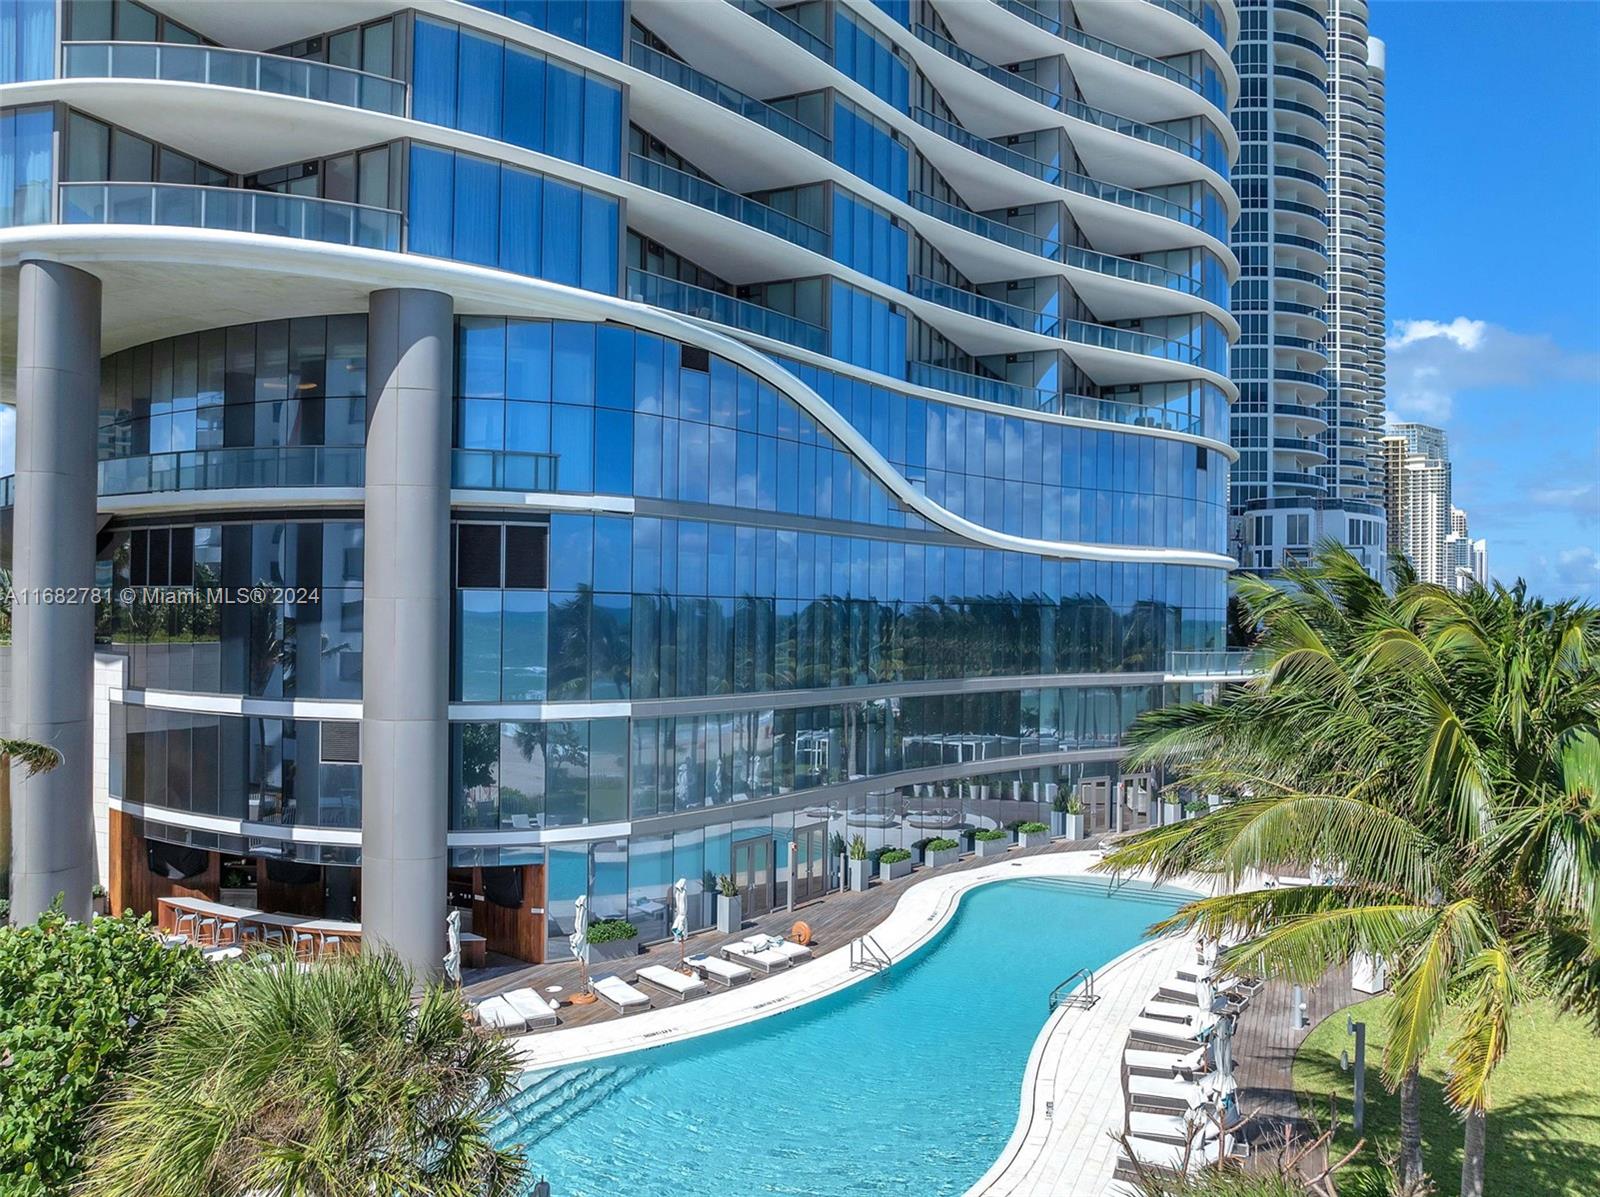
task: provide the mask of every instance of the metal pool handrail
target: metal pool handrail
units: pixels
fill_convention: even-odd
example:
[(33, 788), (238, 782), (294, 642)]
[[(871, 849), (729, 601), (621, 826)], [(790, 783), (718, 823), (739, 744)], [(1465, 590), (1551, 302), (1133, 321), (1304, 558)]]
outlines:
[[(1076, 971), (1057, 985), (1049, 995), (1048, 1006), (1051, 1013), (1063, 1006), (1078, 1009), (1090, 1009), (1099, 1001), (1094, 985), (1094, 975), (1091, 969), (1084, 968)], [(1083, 988), (1077, 993), (1069, 993), (1076, 982), (1083, 981)]]

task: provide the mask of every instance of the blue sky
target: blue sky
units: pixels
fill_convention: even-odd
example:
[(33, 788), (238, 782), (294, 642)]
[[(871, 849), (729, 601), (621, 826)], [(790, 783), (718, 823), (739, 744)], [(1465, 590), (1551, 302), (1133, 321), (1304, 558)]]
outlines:
[(1387, 43), (1389, 403), (1392, 417), (1440, 424), (1451, 434), (1455, 504), (1467, 511), (1473, 536), (1488, 537), (1491, 572), (1505, 583), (1521, 575), (1538, 594), (1600, 599), (1600, 120), (1600, 5), (1589, 0), (1474, 2), (1451, 0), (1372, 0), (1371, 31)]

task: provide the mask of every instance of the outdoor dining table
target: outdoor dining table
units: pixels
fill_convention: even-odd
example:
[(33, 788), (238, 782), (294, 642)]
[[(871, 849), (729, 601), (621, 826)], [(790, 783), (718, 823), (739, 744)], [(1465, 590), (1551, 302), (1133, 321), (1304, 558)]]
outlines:
[(262, 913), (251, 909), (197, 898), (181, 897), (164, 897), (158, 899), (158, 926), (164, 933), (176, 932), (180, 915), (193, 914), (202, 918), (216, 920), (218, 933), (212, 938), (219, 939), (223, 926), (231, 926), (237, 939), (239, 923)]

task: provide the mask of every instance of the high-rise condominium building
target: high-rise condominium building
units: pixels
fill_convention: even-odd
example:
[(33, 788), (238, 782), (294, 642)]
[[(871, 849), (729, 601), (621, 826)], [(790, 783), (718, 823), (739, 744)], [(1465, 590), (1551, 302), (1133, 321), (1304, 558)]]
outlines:
[[(92, 672), (100, 671), (110, 890), (118, 907), (253, 879), (259, 907), (343, 916), (426, 970), (442, 955), (447, 900), (469, 907), (490, 948), (534, 960), (565, 952), (576, 901), (664, 938), (671, 884), (686, 879), (697, 924), (721, 874), (755, 911), (820, 892), (838, 847), (860, 833), (874, 847), (1043, 815), (1060, 786), (1077, 786), (1098, 826), (1146, 818), (1117, 762), (1127, 721), (1174, 691), (1168, 653), (1223, 645), (1231, 340), (1235, 8), (1225, 0), (723, 2), (312, 4), (22, 0), (4, 5), (4, 376), (19, 413), (11, 559), (19, 589), (104, 587), (106, 602), (17, 606), (9, 725), (63, 749), (64, 766), (15, 786), (14, 910), (24, 918), (61, 890), (83, 912), (91, 884)], [(1323, 277), (1319, 184), (1305, 198), (1305, 276)], [(1320, 170), (1326, 114), (1312, 85), (1297, 138)], [(1316, 380), (1306, 384), (1304, 438), (1327, 425)], [(1283, 332), (1315, 343), (1320, 315)]]
[(1474, 582), (1488, 583), (1486, 541), (1470, 539), (1466, 512), (1453, 505), (1452, 469), (1446, 433), (1441, 428), (1415, 423), (1400, 423), (1382, 438), (1386, 485), (1385, 501), (1392, 543), (1389, 552), (1405, 556), (1421, 580), (1454, 588), (1464, 588)]
[(1365, 0), (1248, 0), (1240, 5), (1241, 34), (1233, 55), (1241, 76), (1241, 94), (1233, 118), (1242, 141), (1235, 175), (1243, 210), (1232, 235), (1242, 270), (1233, 297), (1242, 331), (1232, 359), (1241, 394), (1232, 419), (1234, 445), (1241, 451), (1231, 489), (1231, 547), (1243, 568), (1270, 573), (1329, 539), (1350, 547), (1377, 577), (1384, 573), (1386, 556), (1379, 435), (1382, 429), (1384, 384), (1383, 45), (1367, 33)]

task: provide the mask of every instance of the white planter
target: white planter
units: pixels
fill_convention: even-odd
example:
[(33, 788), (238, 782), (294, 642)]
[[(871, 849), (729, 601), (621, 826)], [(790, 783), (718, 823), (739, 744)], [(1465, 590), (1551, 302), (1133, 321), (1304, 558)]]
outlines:
[(975, 854), (981, 858), (1001, 855), (1007, 851), (1011, 845), (1009, 837), (998, 839), (974, 839), (974, 846)]
[(719, 894), (717, 898), (717, 908), (716, 923), (718, 932), (724, 934), (733, 934), (742, 929), (743, 923), (741, 898), (737, 895), (729, 897)]
[(1039, 832), (1019, 832), (1019, 840), (1021, 847), (1027, 848), (1043, 846), (1049, 842), (1051, 837), (1048, 831)]
[(953, 863), (958, 859), (961, 853), (961, 849), (959, 845), (941, 850), (925, 850), (924, 855), (924, 863), (926, 867), (934, 868)]
[(1184, 811), (1181, 803), (1173, 803), (1163, 802), (1161, 806), (1162, 810), (1162, 825), (1171, 825), (1182, 821), (1184, 817)]
[(856, 892), (865, 892), (869, 889), (873, 866), (872, 862), (866, 859), (858, 860), (852, 858), (849, 862), (849, 877), (850, 889)]
[(1382, 993), (1387, 987), (1387, 970), (1385, 962), (1375, 957), (1364, 954), (1356, 954), (1351, 961), (1351, 988), (1356, 991), (1371, 994)]
[(911, 858), (906, 860), (891, 862), (880, 861), (878, 868), (879, 877), (881, 881), (890, 881), (909, 875), (913, 868), (914, 862)]
[(612, 940), (600, 943), (592, 943), (588, 944), (589, 961), (590, 965), (627, 959), (638, 954), (639, 946), (637, 939)]

